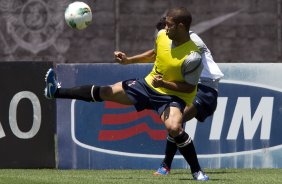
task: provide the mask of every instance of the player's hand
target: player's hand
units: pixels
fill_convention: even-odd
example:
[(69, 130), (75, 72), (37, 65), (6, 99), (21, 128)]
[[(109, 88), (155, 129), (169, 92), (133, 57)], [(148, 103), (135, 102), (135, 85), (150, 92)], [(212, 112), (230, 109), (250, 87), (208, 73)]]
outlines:
[(125, 53), (119, 51), (115, 51), (114, 54), (114, 58), (117, 63), (124, 64), (128, 64), (129, 62), (127, 57)]
[(155, 75), (152, 81), (152, 86), (156, 88), (161, 87), (163, 87), (164, 83), (162, 75), (158, 75), (160, 74), (156, 75)]

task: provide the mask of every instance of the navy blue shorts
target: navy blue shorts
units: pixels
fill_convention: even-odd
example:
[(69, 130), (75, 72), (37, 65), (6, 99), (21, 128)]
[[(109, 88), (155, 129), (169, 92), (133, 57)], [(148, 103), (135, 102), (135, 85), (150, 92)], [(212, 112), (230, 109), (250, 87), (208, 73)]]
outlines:
[(198, 84), (198, 90), (195, 98), (193, 102), (193, 104), (197, 109), (197, 114), (195, 117), (198, 121), (203, 122), (207, 117), (212, 115), (216, 109), (217, 105), (217, 102), (218, 92), (212, 88), (209, 87), (204, 85)]
[(148, 85), (144, 79), (129, 79), (131, 80), (126, 80), (122, 82), (122, 86), (130, 100), (132, 101), (137, 111), (141, 111), (145, 109), (150, 109), (154, 110), (161, 116), (167, 107), (171, 106), (179, 108), (182, 113), (186, 105), (186, 104), (183, 100), (176, 96), (164, 95), (154, 90), (149, 86)]

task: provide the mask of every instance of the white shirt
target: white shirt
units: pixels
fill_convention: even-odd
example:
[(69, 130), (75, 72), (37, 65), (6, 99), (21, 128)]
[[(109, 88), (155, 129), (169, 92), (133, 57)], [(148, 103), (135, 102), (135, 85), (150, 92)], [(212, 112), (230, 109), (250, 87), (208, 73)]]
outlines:
[(224, 75), (221, 71), (218, 66), (214, 61), (210, 51), (200, 37), (195, 33), (191, 31), (189, 31), (190, 36), (191, 40), (195, 43), (200, 50), (201, 51), (202, 59), (202, 60), (204, 67), (203, 69), (200, 77), (212, 79), (217, 80), (221, 79)]
[(190, 37), (191, 39), (196, 45), (200, 50), (201, 52), (203, 67), (203, 69), (200, 76), (199, 83), (210, 87), (216, 90), (218, 90), (218, 83), (219, 81), (224, 75), (221, 71), (218, 66), (214, 61), (210, 51), (200, 37), (195, 33), (191, 31), (189, 31)]

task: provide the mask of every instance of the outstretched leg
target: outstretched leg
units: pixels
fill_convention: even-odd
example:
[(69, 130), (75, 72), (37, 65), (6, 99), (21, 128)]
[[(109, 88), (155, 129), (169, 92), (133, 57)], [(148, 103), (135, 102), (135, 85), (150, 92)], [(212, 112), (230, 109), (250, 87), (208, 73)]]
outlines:
[(45, 96), (50, 99), (57, 98), (76, 99), (85, 101), (89, 102), (93, 102), (98, 101), (98, 102), (105, 101), (111, 101), (127, 105), (132, 105), (131, 101), (126, 94), (122, 87), (122, 82), (119, 82), (113, 85), (108, 86), (104, 86), (86, 85), (77, 87), (69, 88), (61, 88), (59, 83), (57, 82), (55, 73), (53, 69), (49, 69), (46, 75), (45, 82), (46, 80)]

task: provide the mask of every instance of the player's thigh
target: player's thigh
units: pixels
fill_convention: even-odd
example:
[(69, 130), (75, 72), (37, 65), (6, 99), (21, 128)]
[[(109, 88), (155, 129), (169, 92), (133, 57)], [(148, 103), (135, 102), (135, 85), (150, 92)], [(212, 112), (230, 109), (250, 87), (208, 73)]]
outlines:
[(169, 133), (173, 136), (177, 136), (182, 130), (182, 113), (178, 107), (175, 107), (171, 106), (167, 108), (166, 108), (161, 117)]
[(128, 97), (122, 86), (122, 82), (119, 82), (109, 86), (105, 86), (101, 87), (100, 92), (101, 98), (105, 100), (106, 101), (111, 101), (127, 105), (133, 105), (131, 101)]
[(194, 104), (190, 105), (192, 106), (186, 106), (184, 110), (183, 117), (183, 122), (189, 121), (190, 120), (196, 116), (198, 111)]

